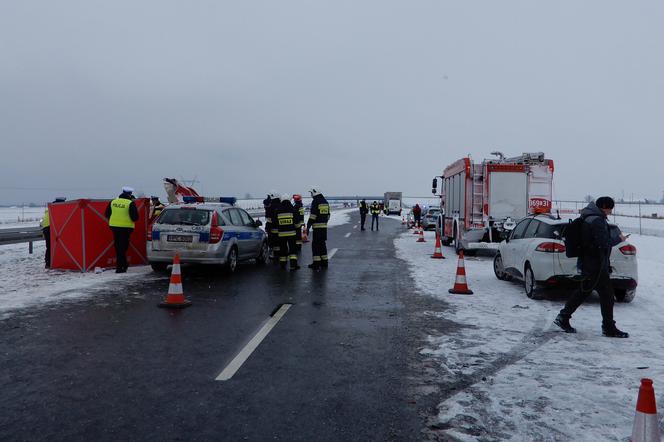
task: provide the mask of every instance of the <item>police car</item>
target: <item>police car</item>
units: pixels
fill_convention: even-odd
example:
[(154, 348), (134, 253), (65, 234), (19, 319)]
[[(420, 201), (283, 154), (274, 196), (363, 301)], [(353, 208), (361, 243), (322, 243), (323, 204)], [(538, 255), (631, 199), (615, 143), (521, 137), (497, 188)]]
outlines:
[(148, 260), (154, 271), (163, 271), (173, 260), (175, 253), (179, 253), (181, 263), (206, 264), (224, 266), (230, 273), (234, 272), (239, 261), (253, 260), (260, 265), (266, 262), (269, 256), (266, 233), (260, 228), (261, 220), (255, 220), (244, 210), (229, 203), (215, 202), (187, 202), (172, 204), (164, 208), (148, 232), (147, 254)]

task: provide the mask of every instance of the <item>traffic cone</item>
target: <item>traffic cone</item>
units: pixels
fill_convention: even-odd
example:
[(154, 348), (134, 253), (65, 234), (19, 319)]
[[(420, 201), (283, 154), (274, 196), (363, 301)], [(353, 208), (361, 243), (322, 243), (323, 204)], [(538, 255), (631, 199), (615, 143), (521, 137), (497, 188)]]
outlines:
[(406, 223), (406, 221), (405, 216), (402, 216), (402, 225), (405, 225)]
[(423, 228), (420, 226), (419, 231), (419, 237), (416, 242), (426, 242), (424, 238), (423, 232)]
[(304, 243), (309, 242), (309, 241), (306, 228), (303, 225), (302, 229), (302, 233), (301, 235), (303, 244)]
[(191, 301), (185, 299), (183, 292), (180, 268), (180, 260), (179, 255), (177, 252), (174, 257), (171, 276), (169, 286), (167, 297), (159, 305), (159, 307), (172, 308), (184, 308), (191, 305)]
[(654, 392), (652, 379), (642, 378), (637, 400), (635, 419), (631, 438), (630, 442), (661, 442), (656, 407), (655, 393)]
[(434, 253), (431, 257), (435, 259), (445, 259), (445, 258), (442, 253), (442, 249), (440, 237), (438, 233), (436, 233), (436, 239)]
[(473, 291), (469, 289), (466, 280), (465, 268), (464, 263), (464, 254), (462, 249), (459, 253), (459, 257), (456, 275), (455, 282), (453, 288), (448, 290), (451, 294), (466, 294), (468, 295), (473, 294)]
[(419, 234), (419, 230), (417, 224), (414, 223), (412, 227), (413, 228), (413, 232), (416, 236), (417, 235)]

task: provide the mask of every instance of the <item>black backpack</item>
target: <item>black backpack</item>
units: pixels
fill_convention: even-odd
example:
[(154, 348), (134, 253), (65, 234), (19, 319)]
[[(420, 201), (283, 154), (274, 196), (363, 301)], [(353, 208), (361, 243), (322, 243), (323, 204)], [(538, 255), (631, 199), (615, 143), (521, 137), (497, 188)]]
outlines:
[(575, 258), (583, 255), (583, 231), (584, 217), (579, 217), (573, 220), (570, 220), (564, 231), (563, 238), (565, 246), (565, 253), (568, 258)]

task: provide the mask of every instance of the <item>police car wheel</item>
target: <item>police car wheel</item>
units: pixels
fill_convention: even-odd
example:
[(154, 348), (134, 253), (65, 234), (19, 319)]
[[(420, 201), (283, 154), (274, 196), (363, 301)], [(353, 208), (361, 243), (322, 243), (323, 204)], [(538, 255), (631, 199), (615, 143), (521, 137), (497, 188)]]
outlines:
[(168, 265), (168, 263), (160, 262), (151, 262), (150, 265), (153, 271), (158, 272), (162, 272), (166, 270)]
[(226, 270), (230, 273), (234, 273), (237, 267), (237, 250), (235, 246), (233, 246), (230, 251), (227, 260), (226, 266)]

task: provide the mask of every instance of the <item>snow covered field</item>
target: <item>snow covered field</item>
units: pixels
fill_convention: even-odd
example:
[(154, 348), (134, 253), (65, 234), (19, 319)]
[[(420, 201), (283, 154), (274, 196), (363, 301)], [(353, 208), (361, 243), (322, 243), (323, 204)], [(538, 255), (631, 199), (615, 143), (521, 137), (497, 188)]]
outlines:
[[(28, 254), (28, 247), (27, 243), (9, 245), (0, 245), (0, 320), (10, 316), (13, 312), (31, 307), (71, 300), (81, 299), (92, 296), (99, 290), (103, 290), (112, 283), (116, 284), (120, 281), (129, 283), (136, 278), (163, 278), (163, 275), (155, 275), (149, 266), (130, 267), (126, 274), (116, 274), (112, 271), (107, 271), (100, 274), (53, 270), (44, 269), (44, 254), (45, 248), (44, 241), (34, 243), (34, 251), (32, 255)], [(347, 223), (349, 219), (349, 213), (355, 209), (333, 210), (329, 224), (330, 227)]]
[(435, 240), (433, 232), (425, 232), (426, 243), (417, 243), (415, 235), (409, 232), (396, 239), (398, 256), (406, 261), (422, 296), (431, 296), (446, 301), (451, 309), (422, 313), (458, 324), (457, 330), (443, 335), (431, 335), (427, 346), (421, 350), (444, 372), (442, 383), (458, 392), (439, 405), (438, 427), (448, 436), (463, 441), (492, 440), (537, 441), (621, 441), (631, 433), (638, 390), (642, 376), (653, 378), (659, 404), (664, 404), (664, 328), (661, 321), (664, 316), (664, 239), (647, 236), (632, 235), (630, 241), (638, 248), (639, 284), (635, 300), (629, 304), (615, 304), (615, 318), (619, 327), (630, 333), (630, 339), (612, 339), (601, 336), (601, 319), (598, 298), (594, 295), (574, 315), (572, 322), (578, 334), (565, 334), (551, 323), (565, 302), (565, 293), (553, 292), (541, 301), (528, 299), (521, 284), (499, 280), (494, 276), (491, 257), (465, 258), (468, 285), (475, 295), (452, 295), (447, 292), (454, 284), (457, 260), (450, 247), (442, 247), (446, 260), (431, 260)]

